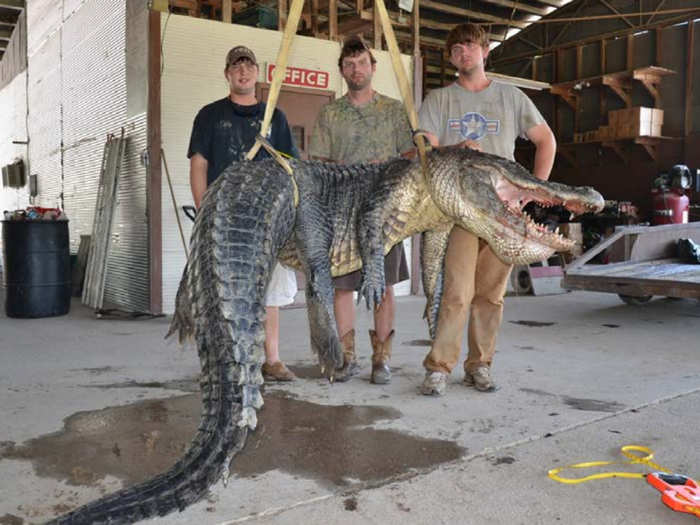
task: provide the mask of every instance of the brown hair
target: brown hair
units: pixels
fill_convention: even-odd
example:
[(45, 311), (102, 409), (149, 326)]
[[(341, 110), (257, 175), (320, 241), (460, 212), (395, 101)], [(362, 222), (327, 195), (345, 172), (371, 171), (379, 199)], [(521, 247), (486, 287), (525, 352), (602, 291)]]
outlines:
[(343, 63), (343, 59), (348, 56), (352, 57), (367, 51), (370, 57), (371, 64), (375, 64), (376, 60), (373, 55), (370, 49), (360, 35), (354, 35), (349, 37), (344, 41), (340, 56), (338, 60), (338, 66), (342, 71)]
[(449, 54), (455, 44), (461, 44), (467, 42), (474, 42), (479, 44), (482, 48), (488, 46), (489, 42), (489, 39), (487, 34), (481, 26), (473, 23), (466, 23), (455, 26), (448, 34), (446, 40), (446, 49)]

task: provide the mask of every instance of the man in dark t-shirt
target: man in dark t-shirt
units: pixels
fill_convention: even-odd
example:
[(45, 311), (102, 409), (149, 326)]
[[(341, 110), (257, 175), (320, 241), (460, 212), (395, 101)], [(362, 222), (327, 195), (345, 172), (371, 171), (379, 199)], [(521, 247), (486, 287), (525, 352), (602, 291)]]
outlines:
[[(244, 160), (246, 153), (251, 149), (260, 130), (266, 107), (265, 102), (258, 102), (255, 95), (255, 88), (259, 72), (257, 60), (253, 52), (245, 46), (235, 46), (227, 55), (224, 73), (230, 88), (229, 96), (202, 107), (195, 118), (187, 155), (190, 160), (190, 184), (195, 205), (198, 209), (206, 189), (232, 162)], [(297, 290), (295, 273), (277, 263), (273, 272), (266, 295), (265, 348), (266, 361), (262, 368), (265, 380), (288, 381), (294, 379), (294, 375), (279, 358), (279, 307), (293, 302)], [(298, 155), (286, 117), (282, 111), (275, 109), (267, 139), (275, 149), (294, 157)], [(262, 147), (255, 156), (256, 161), (270, 156)]]

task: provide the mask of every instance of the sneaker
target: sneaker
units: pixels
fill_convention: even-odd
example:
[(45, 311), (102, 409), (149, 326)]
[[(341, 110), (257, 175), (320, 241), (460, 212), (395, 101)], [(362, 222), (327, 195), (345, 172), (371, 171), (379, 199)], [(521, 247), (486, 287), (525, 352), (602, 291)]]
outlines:
[(448, 375), (442, 372), (432, 371), (426, 371), (426, 375), (422, 384), (420, 390), (423, 395), (440, 396), (444, 395), (446, 388)]
[(483, 392), (492, 392), (496, 390), (496, 386), (491, 376), (489, 366), (480, 366), (472, 371), (465, 371), (464, 384), (467, 386), (472, 386), (476, 389)]
[(275, 381), (284, 382), (293, 381), (296, 377), (293, 372), (290, 371), (283, 362), (279, 361), (272, 364), (264, 363), (262, 369), (263, 378), (267, 381)]

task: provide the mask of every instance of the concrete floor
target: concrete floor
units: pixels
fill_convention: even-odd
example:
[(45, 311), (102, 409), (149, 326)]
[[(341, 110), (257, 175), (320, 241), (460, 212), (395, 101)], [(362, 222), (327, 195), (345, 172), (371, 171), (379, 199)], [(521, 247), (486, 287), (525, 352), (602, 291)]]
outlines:
[[(659, 298), (642, 307), (625, 306), (615, 295), (578, 292), (563, 295), (508, 298), (494, 369), (500, 389), (487, 395), (462, 386), (460, 369), (453, 373), (446, 397), (429, 399), (416, 391), (423, 376), (421, 362), (427, 350), (422, 298), (399, 298), (393, 363), (395, 380), (388, 386), (369, 385), (368, 313), (358, 310), (358, 342), (364, 371), (348, 383), (331, 385), (320, 379), (310, 356), (306, 312), (302, 308), (282, 311), (282, 356), (301, 376), (295, 383), (267, 386), (260, 424), (241, 456), (234, 461), (231, 481), (213, 486), (208, 498), (178, 514), (151, 521), (158, 524), (285, 523), (468, 523), (472, 524), (595, 523), (697, 523), (696, 517), (671, 511), (660, 502), (660, 494), (642, 480), (610, 479), (577, 485), (562, 485), (547, 478), (547, 469), (581, 461), (623, 459), (618, 450), (627, 443), (653, 447), (660, 465), (700, 480), (700, 453), (697, 416), (700, 412), (700, 302)], [(195, 379), (199, 368), (195, 352), (162, 340), (168, 324), (166, 319), (137, 320), (97, 319), (76, 301), (69, 316), (36, 320), (0, 319), (0, 524), (39, 523), (123, 485), (152, 476), (179, 456), (196, 427), (199, 408)], [(622, 466), (625, 470), (648, 471), (646, 466)]]

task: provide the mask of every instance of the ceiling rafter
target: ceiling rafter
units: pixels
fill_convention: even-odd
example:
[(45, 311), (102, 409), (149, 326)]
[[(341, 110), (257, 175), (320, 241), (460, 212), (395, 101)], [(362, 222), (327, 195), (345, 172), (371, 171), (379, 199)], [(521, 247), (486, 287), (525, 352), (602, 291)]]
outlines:
[(622, 13), (613, 6), (606, 0), (599, 0), (599, 2), (609, 9), (611, 11), (616, 14), (620, 16), (625, 23), (629, 26), (633, 28), (636, 26), (626, 18), (625, 14)]
[(483, 20), (497, 24), (512, 25), (521, 29), (527, 27), (528, 22), (518, 21), (492, 15), (487, 13), (456, 7), (451, 5), (430, 0), (421, 0), (420, 3), (421, 9), (430, 9), (441, 12), (470, 18), (474, 18), (478, 20)]

